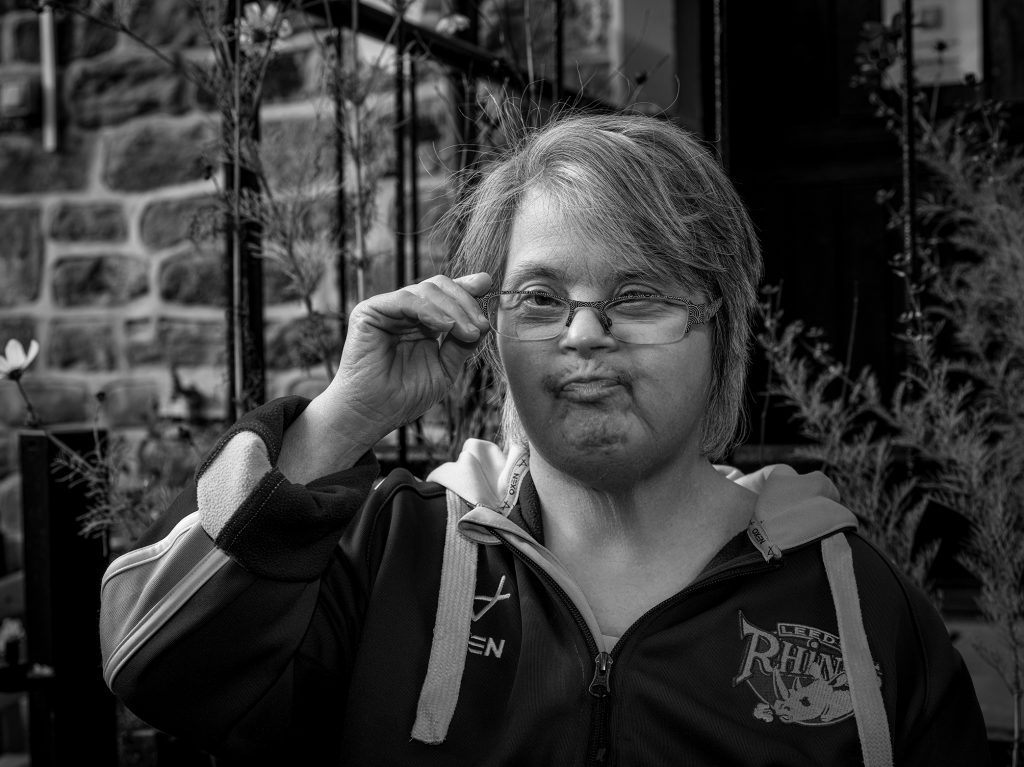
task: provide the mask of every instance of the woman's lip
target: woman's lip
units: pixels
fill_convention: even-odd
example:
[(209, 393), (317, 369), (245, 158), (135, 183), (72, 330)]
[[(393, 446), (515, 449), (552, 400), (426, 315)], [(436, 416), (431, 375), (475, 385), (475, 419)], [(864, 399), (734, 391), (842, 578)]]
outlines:
[(592, 379), (573, 379), (566, 382), (561, 386), (559, 392), (560, 396), (571, 401), (590, 402), (601, 400), (611, 395), (623, 386), (617, 379), (607, 378), (594, 378)]

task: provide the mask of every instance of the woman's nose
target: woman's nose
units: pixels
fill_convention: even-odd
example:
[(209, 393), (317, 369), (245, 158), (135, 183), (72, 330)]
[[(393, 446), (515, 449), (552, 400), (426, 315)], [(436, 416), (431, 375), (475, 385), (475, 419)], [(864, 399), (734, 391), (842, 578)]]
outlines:
[(560, 338), (560, 345), (566, 349), (571, 349), (581, 352), (586, 352), (614, 346), (617, 342), (605, 328), (600, 314), (596, 308), (590, 307), (578, 307)]

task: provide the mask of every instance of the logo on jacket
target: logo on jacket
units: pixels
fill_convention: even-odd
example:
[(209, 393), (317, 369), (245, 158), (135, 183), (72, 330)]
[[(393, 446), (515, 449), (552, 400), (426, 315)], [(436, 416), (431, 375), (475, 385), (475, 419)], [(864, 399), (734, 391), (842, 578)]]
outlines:
[[(506, 643), (504, 638), (495, 639), (491, 637), (471, 634), (468, 643), (467, 651), (472, 654), (488, 657), (492, 656), (500, 660)], [(473, 613), (471, 622), (475, 623), (500, 602), (511, 598), (511, 593), (503, 591), (506, 577), (502, 575), (494, 594), (475, 595), (474, 602), (484, 602), (484, 605)]]
[(793, 623), (778, 622), (773, 633), (751, 624), (740, 611), (739, 616), (741, 637), (744, 641), (744, 650), (739, 672), (733, 680), (733, 687), (746, 682), (760, 700), (753, 710), (754, 717), (766, 722), (780, 721), (785, 724), (798, 724), (811, 726), (832, 724), (853, 716), (853, 705), (839, 640), (836, 635), (815, 627)]
[(502, 591), (507, 577), (502, 575), (494, 595), (478, 595), (474, 597), (474, 601), (482, 601), (486, 603), (482, 608), (474, 612), (472, 619), (473, 623), (478, 620), (499, 602), (510, 598), (511, 594)]

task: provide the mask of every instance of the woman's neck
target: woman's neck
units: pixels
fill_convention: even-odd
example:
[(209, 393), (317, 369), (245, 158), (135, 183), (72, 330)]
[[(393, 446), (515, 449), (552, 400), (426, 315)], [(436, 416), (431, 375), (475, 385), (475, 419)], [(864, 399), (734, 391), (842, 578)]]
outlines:
[(530, 459), (531, 474), (538, 493), (547, 545), (557, 556), (572, 558), (599, 558), (627, 565), (657, 566), (658, 561), (690, 554), (694, 559), (709, 558), (727, 541), (746, 526), (752, 512), (754, 496), (720, 474), (703, 456), (693, 456), (669, 463), (638, 481), (619, 484), (603, 483), (600, 487), (580, 481), (553, 466), (534, 452)]

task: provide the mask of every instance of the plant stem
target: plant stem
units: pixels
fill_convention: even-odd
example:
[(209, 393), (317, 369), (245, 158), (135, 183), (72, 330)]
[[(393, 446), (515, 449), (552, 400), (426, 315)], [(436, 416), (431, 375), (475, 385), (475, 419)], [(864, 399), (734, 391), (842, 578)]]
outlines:
[(1018, 767), (1018, 763), (1020, 740), (1020, 695), (1014, 695), (1014, 705), (1013, 740), (1011, 750), (1011, 767)]
[(531, 5), (530, 0), (524, 0), (523, 10), (524, 18), (524, 27), (526, 54), (527, 60), (528, 91), (530, 95), (532, 104), (535, 108), (539, 106), (536, 90), (534, 56), (534, 49), (531, 22)]
[[(361, 102), (353, 102), (352, 116), (353, 124), (352, 157), (355, 168), (355, 183), (356, 211), (354, 223), (357, 287), (356, 301), (361, 303), (365, 298), (365, 271), (366, 267), (365, 240), (363, 228), (364, 220), (363, 159)], [(358, 84), (359, 72), (359, 57), (358, 42), (359, 28), (358, 3), (352, 3), (352, 43), (351, 48), (353, 77)]]
[(19, 392), (25, 404), (27, 412), (26, 425), (30, 428), (42, 428), (42, 423), (37, 412), (28, 397), (21, 383), (20, 379), (14, 379)]

